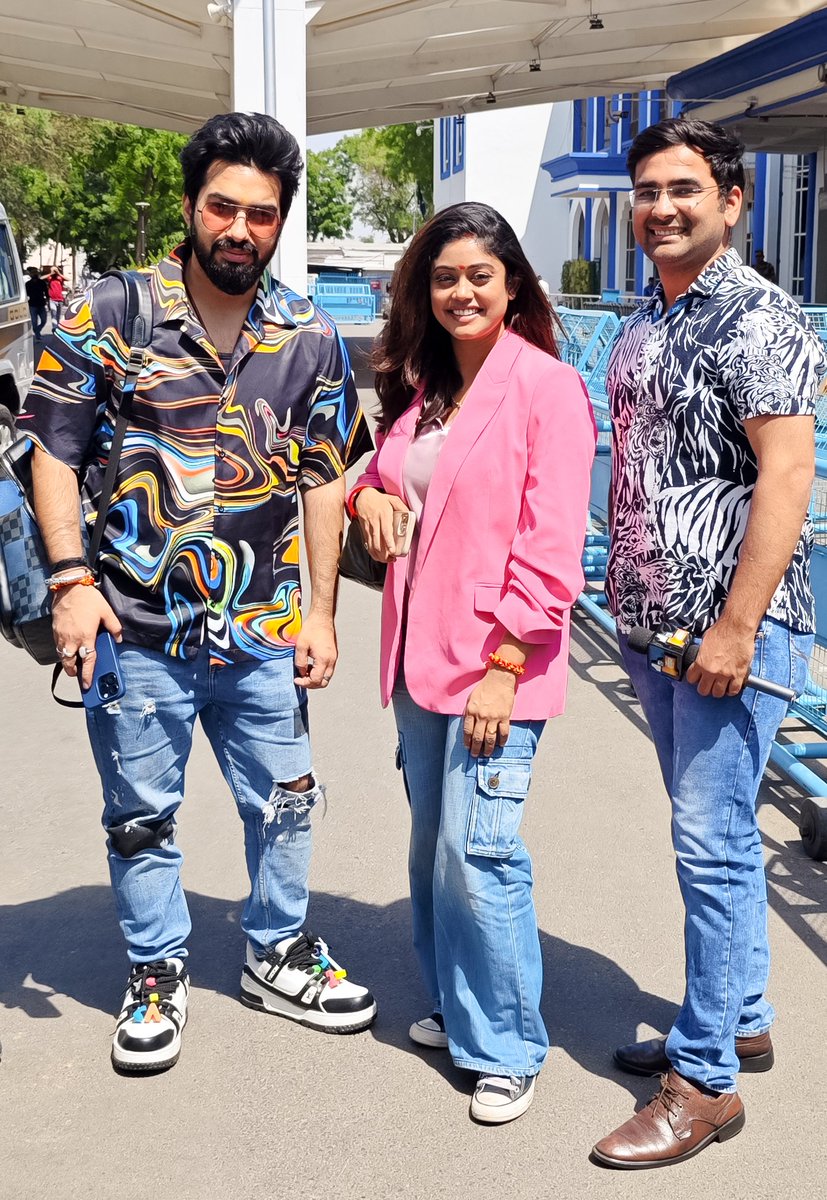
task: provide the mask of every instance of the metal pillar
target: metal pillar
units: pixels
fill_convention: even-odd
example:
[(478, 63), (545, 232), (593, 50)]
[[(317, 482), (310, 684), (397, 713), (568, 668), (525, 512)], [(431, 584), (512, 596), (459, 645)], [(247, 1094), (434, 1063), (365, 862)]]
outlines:
[[(306, 12), (303, 0), (235, 0), (233, 22), (232, 106), (236, 111), (263, 112), (275, 116), (296, 138), (306, 159)], [(293, 204), (272, 263), (273, 272), (284, 282), (301, 294), (307, 294), (307, 211), (305, 178)]]

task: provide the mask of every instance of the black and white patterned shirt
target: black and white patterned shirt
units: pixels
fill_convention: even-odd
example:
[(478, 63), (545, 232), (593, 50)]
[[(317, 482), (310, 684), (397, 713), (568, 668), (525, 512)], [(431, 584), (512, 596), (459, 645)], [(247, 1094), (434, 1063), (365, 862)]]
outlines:
[[(822, 346), (799, 306), (778, 287), (761, 278), (731, 248), (709, 265), (666, 313), (662, 288), (624, 323), (608, 365), (607, 386), (613, 429), (612, 470), (613, 527), (606, 582), (607, 601), (622, 633), (639, 624), (653, 631), (687, 628), (698, 637), (720, 616), (731, 585), (747, 523), (758, 466), (742, 422), (755, 416), (814, 414), (819, 381), (827, 366)], [(814, 531), (808, 518), (788, 568), (771, 601), (767, 614), (800, 632), (814, 631), (814, 604), (809, 582), (809, 559)]]

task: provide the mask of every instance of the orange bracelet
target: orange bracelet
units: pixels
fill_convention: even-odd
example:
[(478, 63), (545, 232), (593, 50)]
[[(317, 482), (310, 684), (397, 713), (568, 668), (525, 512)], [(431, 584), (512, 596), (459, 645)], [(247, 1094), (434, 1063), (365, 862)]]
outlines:
[(506, 660), (493, 652), (489, 654), (486, 669), (492, 666), (496, 666), (506, 670), (518, 677), (525, 675), (525, 666)]
[(87, 575), (79, 578), (68, 578), (65, 580), (57, 579), (48, 585), (50, 592), (55, 593), (65, 588), (77, 585), (86, 586), (96, 586), (96, 580), (91, 573)]

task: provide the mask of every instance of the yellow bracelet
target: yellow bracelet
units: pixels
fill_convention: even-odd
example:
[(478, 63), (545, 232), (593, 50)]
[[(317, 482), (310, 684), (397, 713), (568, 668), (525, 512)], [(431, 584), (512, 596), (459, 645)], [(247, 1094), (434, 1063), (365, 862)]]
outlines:
[(489, 654), (486, 669), (492, 666), (496, 666), (506, 670), (518, 677), (524, 676), (526, 667), (506, 660), (493, 652)]

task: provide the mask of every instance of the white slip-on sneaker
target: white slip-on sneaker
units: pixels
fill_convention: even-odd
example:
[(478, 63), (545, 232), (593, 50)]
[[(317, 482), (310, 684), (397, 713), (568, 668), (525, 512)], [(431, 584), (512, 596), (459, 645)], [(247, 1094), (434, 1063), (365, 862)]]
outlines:
[(263, 959), (257, 959), (249, 942), (241, 982), (241, 1000), (246, 1006), (294, 1020), (307, 1027), (331, 1033), (357, 1032), (370, 1026), (377, 1015), (377, 1002), (367, 989), (348, 980), (345, 971), (330, 957), (326, 943), (311, 933), (303, 932), (278, 942)]
[(470, 1116), (480, 1122), (497, 1124), (511, 1121), (522, 1115), (531, 1105), (534, 1095), (535, 1076), (499, 1076), (487, 1074), (480, 1074), (470, 1108)]
[(430, 1048), (444, 1049), (448, 1047), (448, 1039), (445, 1029), (442, 1014), (435, 1011), (430, 1016), (421, 1019), (412, 1024), (409, 1029), (409, 1038), (416, 1044)]
[(114, 1065), (122, 1070), (133, 1072), (162, 1070), (174, 1066), (180, 1054), (183, 1028), (186, 1023), (189, 986), (188, 972), (182, 959), (172, 958), (149, 963), (133, 965), (113, 1038), (111, 1059)]

